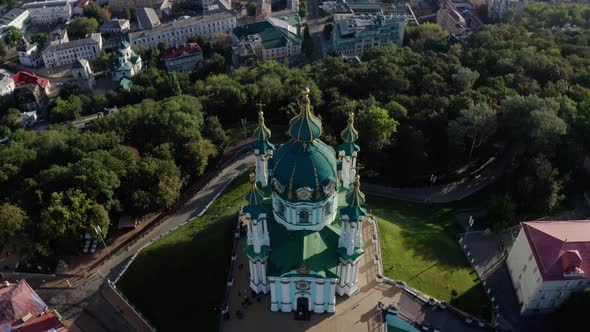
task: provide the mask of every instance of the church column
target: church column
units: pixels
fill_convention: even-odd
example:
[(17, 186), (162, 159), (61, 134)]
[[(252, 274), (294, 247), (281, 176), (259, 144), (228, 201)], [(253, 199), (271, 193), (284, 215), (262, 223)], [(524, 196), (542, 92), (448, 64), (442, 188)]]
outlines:
[(330, 293), (328, 310), (327, 311), (332, 313), (335, 312), (335, 305), (336, 303), (335, 299), (336, 282), (335, 280), (331, 280), (330, 283)]
[(323, 281), (318, 280), (317, 282), (316, 280), (316, 296), (314, 306), (314, 312), (319, 313), (321, 313), (325, 311), (324, 293), (324, 289), (325, 281), (321, 280)]
[(282, 287), (282, 300), (281, 311), (285, 312), (289, 312), (292, 311), (291, 302), (290, 282), (288, 281), (281, 281)]
[(276, 293), (277, 292), (276, 288), (277, 282), (276, 284), (275, 280), (270, 280), (270, 284), (271, 302), (271, 311), (278, 311), (278, 306), (277, 302)]

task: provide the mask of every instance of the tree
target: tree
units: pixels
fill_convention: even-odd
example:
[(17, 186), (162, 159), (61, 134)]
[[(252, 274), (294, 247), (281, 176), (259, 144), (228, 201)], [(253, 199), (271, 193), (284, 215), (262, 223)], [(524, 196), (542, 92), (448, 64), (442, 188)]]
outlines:
[(457, 69), (456, 73), (452, 74), (451, 77), (454, 86), (458, 92), (462, 92), (471, 89), (479, 77), (479, 73), (468, 68), (460, 66)]
[(415, 27), (406, 27), (405, 37), (407, 41), (405, 44), (418, 51), (429, 50), (442, 50), (447, 44), (448, 32), (442, 27), (434, 23), (425, 23)]
[(19, 207), (15, 205), (8, 203), (4, 203), (0, 205), (0, 247), (7, 243), (9, 243), (23, 230), (28, 219), (26, 212)]
[(309, 28), (307, 24), (306, 24), (304, 28), (304, 36), (301, 48), (302, 48), (302, 51), (307, 57), (311, 57), (313, 53), (313, 41), (311, 37)]
[(0, 121), (0, 124), (4, 125), (12, 130), (14, 130), (21, 127), (20, 121), (20, 117), (21, 111), (15, 108), (8, 108), (10, 109), (6, 110)]
[(42, 47), (48, 40), (48, 33), (40, 32), (38, 33), (36, 33), (31, 36), (31, 42), (39, 45), (39, 47)]
[(170, 95), (174, 96), (178, 96), (182, 95), (183, 91), (182, 90), (176, 73), (174, 72), (169, 72), (167, 76), (168, 83), (170, 92)]
[(79, 37), (83, 37), (89, 34), (93, 33), (97, 31), (99, 27), (99, 22), (94, 18), (80, 17), (70, 21), (70, 22), (67, 26), (67, 30), (69, 35)]
[(357, 114), (358, 122), (358, 127), (362, 135), (360, 135), (360, 140), (363, 141), (365, 146), (375, 151), (381, 149), (384, 145), (388, 144), (391, 137), (397, 130), (398, 122), (394, 119), (389, 117), (388, 111), (374, 104), (365, 109), (361, 109)]
[(246, 96), (242, 89), (241, 84), (231, 78), (226, 74), (209, 76), (205, 81), (198, 81), (196, 84), (196, 95), (200, 97), (202, 103), (209, 115), (217, 115), (223, 121), (237, 122), (241, 115), (241, 109), (246, 100)]
[(491, 221), (491, 228), (496, 232), (501, 232), (514, 225), (515, 217), (516, 206), (509, 197), (503, 195), (495, 194), (490, 197), (487, 206), (488, 216)]
[(88, 217), (88, 212), (95, 204), (92, 200), (88, 199), (85, 193), (78, 189), (71, 189), (65, 192), (55, 192), (51, 194), (50, 203), (46, 206), (41, 213), (41, 222), (40, 226), (42, 233), (42, 237), (47, 240), (56, 250), (56, 254), (70, 254), (79, 251), (82, 236), (84, 232), (91, 229)]
[(218, 117), (216, 116), (210, 116), (205, 119), (204, 135), (212, 140), (216, 145), (220, 146), (228, 141), (228, 137)]
[(67, 121), (79, 118), (84, 111), (85, 107), (86, 106), (84, 102), (88, 97), (83, 98), (81, 95), (72, 94), (67, 99), (63, 99), (60, 97), (54, 100), (54, 104), (50, 111), (49, 118), (54, 122), (60, 122)]
[(565, 197), (562, 192), (567, 179), (560, 175), (558, 171), (545, 156), (541, 154), (528, 161), (521, 170), (521, 174), (517, 187), (518, 197), (522, 207), (526, 207), (527, 210), (534, 211), (540, 213), (550, 213), (562, 202)]
[(217, 148), (209, 139), (203, 139), (196, 142), (191, 143), (184, 145), (184, 153), (183, 155), (185, 160), (184, 165), (187, 173), (192, 176), (194, 175), (199, 176), (203, 174), (206, 167), (209, 159), (217, 154)]
[(4, 41), (5, 40), (0, 39), (0, 56), (5, 56), (6, 54), (6, 45)]
[(83, 11), (84, 15), (85, 16), (89, 18), (94, 18), (100, 22), (101, 23), (103, 23), (111, 18), (111, 11), (107, 8), (100, 7), (97, 3), (90, 3), (89, 5), (85, 6)]
[(486, 104), (478, 104), (468, 109), (461, 110), (457, 119), (450, 121), (447, 129), (451, 143), (464, 151), (468, 151), (468, 162), (471, 162), (474, 150), (487, 142), (490, 137), (495, 133), (497, 125), (496, 112)]
[(587, 309), (590, 305), (590, 287), (583, 290), (574, 292), (561, 304), (561, 305), (556, 311), (556, 316), (559, 321), (560, 328), (564, 331), (586, 331), (590, 330), (590, 321), (582, 318), (587, 314)]
[(12, 46), (17, 46), (21, 43), (23, 39), (23, 35), (21, 31), (17, 28), (13, 26), (10, 26), (4, 35), (4, 41), (8, 44)]
[(249, 2), (247, 6), (247, 15), (250, 17), (254, 17), (256, 14), (256, 8), (257, 6), (255, 2)]
[(195, 81), (200, 79), (204, 79), (212, 75), (225, 73), (227, 69), (226, 64), (226, 60), (222, 55), (218, 53), (213, 53), (207, 60), (201, 61), (193, 71), (191, 75), (191, 80)]
[(305, 18), (306, 17), (308, 13), (307, 0), (302, 0), (299, 5), (299, 15), (301, 18)]

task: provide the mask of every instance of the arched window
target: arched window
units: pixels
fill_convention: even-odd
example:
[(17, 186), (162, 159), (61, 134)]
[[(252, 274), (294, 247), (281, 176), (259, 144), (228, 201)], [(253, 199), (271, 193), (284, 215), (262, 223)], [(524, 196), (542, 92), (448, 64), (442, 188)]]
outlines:
[(278, 202), (277, 211), (278, 215), (283, 218), (285, 217), (285, 206), (282, 202)]
[(310, 214), (309, 211), (308, 211), (304, 209), (299, 212), (299, 223), (309, 223)]

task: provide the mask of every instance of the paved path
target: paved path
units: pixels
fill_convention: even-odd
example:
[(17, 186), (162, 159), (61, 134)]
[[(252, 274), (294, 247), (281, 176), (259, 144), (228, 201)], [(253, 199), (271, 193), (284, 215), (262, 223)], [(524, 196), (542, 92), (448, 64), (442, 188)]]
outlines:
[(207, 208), (211, 201), (224, 190), (235, 177), (253, 165), (254, 157), (251, 153), (233, 162), (224, 167), (206, 186), (191, 198), (173, 214), (166, 218), (163, 222), (147, 231), (143, 236), (128, 246), (128, 250), (120, 250), (112, 259), (107, 260), (90, 275), (69, 276), (66, 281), (66, 277), (52, 277), (27, 278), (45, 301), (60, 312), (67, 322), (74, 325), (73, 330), (104, 332), (133, 331), (124, 319), (99, 293), (99, 288), (107, 278), (115, 279), (135, 252), (164, 233), (200, 213)]

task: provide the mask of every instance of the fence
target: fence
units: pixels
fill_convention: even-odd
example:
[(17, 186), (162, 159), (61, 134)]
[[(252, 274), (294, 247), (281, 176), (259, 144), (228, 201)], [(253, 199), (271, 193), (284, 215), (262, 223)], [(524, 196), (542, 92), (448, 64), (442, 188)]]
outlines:
[(136, 309), (116, 287), (112, 282), (107, 279), (107, 283), (103, 284), (101, 291), (102, 296), (119, 312), (120, 312), (128, 323), (137, 331), (141, 332), (146, 331), (155, 332), (156, 330), (150, 322), (146, 318), (141, 315), (140, 311)]

